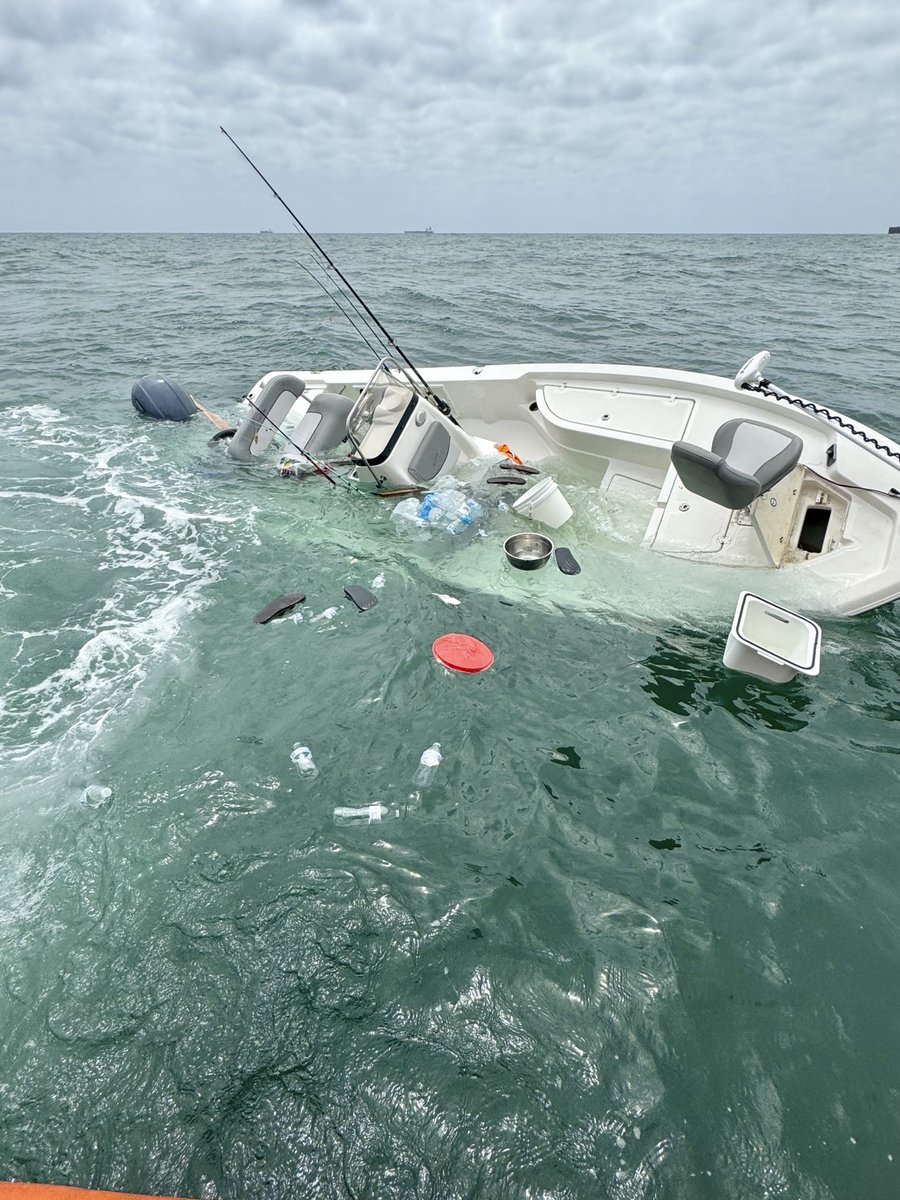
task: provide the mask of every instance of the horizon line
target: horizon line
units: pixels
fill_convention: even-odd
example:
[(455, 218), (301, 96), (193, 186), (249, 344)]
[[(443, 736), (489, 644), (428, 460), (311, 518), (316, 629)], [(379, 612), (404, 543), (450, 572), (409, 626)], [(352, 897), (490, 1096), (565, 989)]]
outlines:
[[(433, 230), (428, 235), (434, 237), (709, 237), (798, 237), (889, 236), (893, 229), (889, 228), (882, 232), (870, 230), (818, 231), (791, 230), (787, 231), (712, 231), (708, 232), (688, 231), (603, 231), (599, 230), (561, 231), (523, 230), (519, 231), (475, 230), (471, 231)], [(110, 230), (58, 229), (34, 230), (13, 229), (0, 231), (0, 236), (267, 236), (294, 235), (299, 231), (293, 229), (175, 230)], [(424, 232), (416, 230), (318, 230), (319, 236), (342, 236), (401, 237)]]

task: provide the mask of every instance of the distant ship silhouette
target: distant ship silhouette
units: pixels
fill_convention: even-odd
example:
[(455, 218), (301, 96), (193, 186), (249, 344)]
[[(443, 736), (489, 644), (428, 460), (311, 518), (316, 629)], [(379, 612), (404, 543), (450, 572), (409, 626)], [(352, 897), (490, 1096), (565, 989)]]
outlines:
[(423, 229), (417, 229), (405, 230), (404, 233), (411, 234), (431, 234), (434, 232), (431, 226), (429, 226)]

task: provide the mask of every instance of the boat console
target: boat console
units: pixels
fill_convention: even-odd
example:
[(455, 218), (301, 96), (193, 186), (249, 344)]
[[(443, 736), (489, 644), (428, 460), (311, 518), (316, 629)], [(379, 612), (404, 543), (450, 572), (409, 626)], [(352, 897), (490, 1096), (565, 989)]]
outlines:
[(363, 388), (347, 419), (347, 433), (353, 449), (351, 460), (357, 469), (359, 483), (372, 483), (376, 490), (414, 488), (429, 484), (440, 475), (450, 473), (459, 461), (479, 456), (479, 448), (450, 415), (442, 412), (432, 400), (423, 395), (412, 379), (393, 362), (384, 358)]

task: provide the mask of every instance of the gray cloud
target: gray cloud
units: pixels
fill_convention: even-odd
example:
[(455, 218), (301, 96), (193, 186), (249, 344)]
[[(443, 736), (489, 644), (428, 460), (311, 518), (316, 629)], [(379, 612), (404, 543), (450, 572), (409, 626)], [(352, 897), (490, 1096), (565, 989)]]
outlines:
[(859, 0), (854, 4), (786, 0), (776, 10), (751, 0), (647, 0), (638, 6), (583, 0), (558, 8), (554, 0), (501, 0), (489, 9), (474, 1), (394, 0), (388, 8), (349, 0), (179, 0), (7, 0), (0, 11), (0, 140), (5, 156), (0, 229), (252, 229), (281, 220), (265, 190), (218, 132), (220, 122), (230, 130), (312, 228), (388, 230), (426, 223), (452, 230), (879, 231), (900, 218), (900, 33), (892, 0)]

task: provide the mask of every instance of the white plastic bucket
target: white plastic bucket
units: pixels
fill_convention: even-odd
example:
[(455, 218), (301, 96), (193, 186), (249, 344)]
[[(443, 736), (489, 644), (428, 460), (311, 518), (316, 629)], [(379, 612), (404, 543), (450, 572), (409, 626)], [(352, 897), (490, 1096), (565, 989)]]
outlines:
[(553, 479), (548, 477), (527, 490), (514, 502), (513, 507), (518, 514), (532, 518), (552, 528), (559, 528), (573, 515), (573, 511)]
[(798, 672), (816, 676), (820, 670), (821, 629), (816, 623), (751, 593), (741, 592), (723, 657), (724, 664), (732, 669), (778, 682), (787, 682)]

